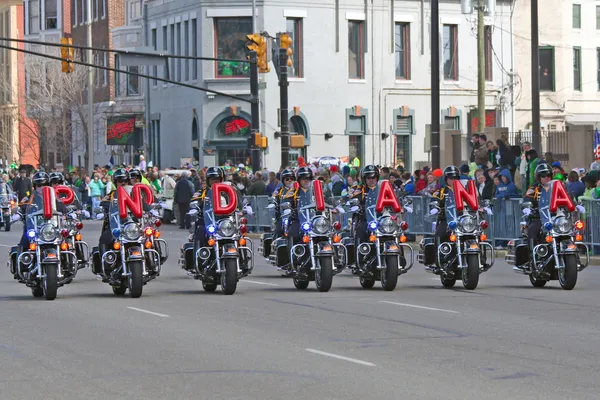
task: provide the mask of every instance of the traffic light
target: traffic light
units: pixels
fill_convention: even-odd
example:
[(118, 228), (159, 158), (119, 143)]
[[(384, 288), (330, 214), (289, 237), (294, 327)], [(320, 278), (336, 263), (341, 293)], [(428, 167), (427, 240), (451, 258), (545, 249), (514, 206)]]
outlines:
[(271, 70), (268, 65), (267, 50), (267, 43), (266, 38), (257, 33), (246, 35), (246, 38), (250, 41), (246, 46), (248, 50), (257, 52), (257, 64), (259, 73), (267, 73)]
[(289, 34), (287, 33), (281, 33), (279, 38), (279, 42), (280, 48), (285, 49), (287, 49), (287, 57), (288, 55), (287, 66), (292, 68), (293, 64), (292, 56), (293, 54), (293, 50), (291, 46), (293, 41)]
[[(62, 64), (62, 73), (70, 73), (74, 72), (74, 64), (65, 60), (73, 61), (74, 57), (74, 49), (71, 47), (61, 47), (61, 58), (63, 59)], [(72, 38), (60, 38), (61, 45), (72, 46)]]
[(261, 136), (261, 144), (260, 146), (263, 150), (267, 148), (268, 146), (268, 138), (265, 136)]

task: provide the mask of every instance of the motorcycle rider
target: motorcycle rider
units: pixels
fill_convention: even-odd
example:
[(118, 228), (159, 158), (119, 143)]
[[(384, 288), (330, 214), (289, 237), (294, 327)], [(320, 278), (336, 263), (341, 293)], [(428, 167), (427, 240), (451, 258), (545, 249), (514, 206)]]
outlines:
[(525, 215), (529, 215), (529, 225), (527, 229), (527, 235), (530, 248), (530, 252), (540, 241), (540, 236), (542, 225), (542, 223), (539, 212), (539, 200), (542, 193), (550, 191), (550, 183), (552, 180), (552, 169), (547, 163), (538, 164), (535, 170), (535, 181), (527, 190), (524, 197), (524, 202), (531, 202), (532, 205), (529, 211), (524, 211)]
[(111, 202), (116, 198), (118, 198), (118, 193), (117, 189), (120, 187), (126, 187), (129, 182), (129, 174), (127, 170), (123, 168), (119, 168), (113, 173), (112, 178), (114, 185), (114, 190), (107, 194), (100, 204), (103, 209), (104, 216), (103, 220), (103, 224), (99, 241), (99, 248), (100, 258), (107, 251), (108, 251), (113, 242), (112, 233), (110, 229), (110, 214), (109, 210)]
[(283, 236), (284, 232), (283, 225), (283, 220), (281, 217), (281, 212), (280, 205), (283, 203), (287, 203), (291, 202), (296, 191), (295, 183), (296, 181), (296, 177), (292, 169), (284, 169), (280, 175), (283, 185), (274, 193), (276, 217), (276, 225), (275, 234), (273, 240)]
[[(51, 186), (54, 188), (58, 186), (64, 185), (65, 181), (64, 176), (61, 172), (53, 172), (49, 174), (50, 187)], [(75, 206), (79, 214), (79, 210), (83, 210), (84, 215), (89, 219), (89, 213), (83, 209), (82, 205), (77, 196), (76, 195), (72, 205)], [(57, 197), (58, 200), (61, 200), (61, 198)]]
[[(42, 196), (42, 187), (50, 185), (49, 175), (43, 171), (39, 171), (34, 174), (32, 178), (33, 188), (33, 192), (28, 199), (23, 199), (23, 202), (27, 201), (25, 208), (30, 205), (35, 203), (35, 196)], [(28, 225), (27, 227), (27, 216), (25, 210), (23, 224), (23, 233), (18, 246), (18, 252), (17, 257), (27, 249), (29, 244), (29, 239), (27, 236)], [(66, 214), (67, 210), (65, 205), (61, 202), (57, 200), (56, 205), (57, 211)], [(16, 279), (18, 277), (18, 273), (15, 267), (14, 274)]]
[[(298, 188), (294, 190), (293, 195), (285, 198), (292, 204), (292, 210), (297, 210), (302, 206), (310, 204), (312, 201), (310, 189), (314, 177), (313, 172), (309, 167), (303, 166), (298, 169), (296, 173), (296, 179), (299, 183)], [(288, 231), (289, 244), (288, 249), (290, 249), (301, 240), (301, 227), (297, 213), (292, 213), (289, 220)]]
[(225, 173), (222, 168), (213, 166), (208, 168), (205, 174), (206, 184), (202, 189), (194, 194), (191, 201), (197, 201), (199, 208), (196, 218), (193, 240), (194, 240), (194, 254), (196, 254), (197, 250), (202, 247), (206, 247), (207, 244), (206, 229), (204, 217), (204, 201), (208, 191), (210, 190), (213, 184), (223, 182), (225, 177)]
[(367, 242), (369, 234), (367, 227), (366, 200), (369, 192), (376, 190), (380, 174), (379, 168), (374, 165), (366, 165), (361, 172), (362, 187), (355, 189), (351, 195), (351, 198), (359, 198), (360, 206), (358, 212), (354, 214), (353, 218), (355, 218), (355, 243), (356, 249), (362, 243)]

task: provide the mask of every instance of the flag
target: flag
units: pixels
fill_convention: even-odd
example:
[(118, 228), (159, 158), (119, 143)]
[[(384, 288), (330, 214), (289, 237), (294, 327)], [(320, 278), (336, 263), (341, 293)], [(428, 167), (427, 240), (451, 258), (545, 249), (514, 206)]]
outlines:
[(596, 160), (600, 159), (600, 133), (598, 129), (596, 127), (594, 138), (594, 155)]

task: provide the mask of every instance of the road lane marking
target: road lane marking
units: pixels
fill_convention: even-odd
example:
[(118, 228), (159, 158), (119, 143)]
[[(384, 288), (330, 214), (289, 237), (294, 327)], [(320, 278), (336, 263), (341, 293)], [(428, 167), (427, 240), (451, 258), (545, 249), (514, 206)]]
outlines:
[(167, 318), (169, 317), (169, 315), (158, 313), (142, 309), (134, 307), (126, 307), (129, 309), (136, 311), (153, 315), (160, 317)]
[(1, 247), (13, 247), (10, 245), (0, 244)]
[(392, 302), (388, 301), (379, 301), (379, 303), (383, 303), (402, 306), (415, 308), (427, 310), (445, 312), (449, 313), (460, 314), (460, 312), (450, 310), (435, 308), (422, 306), (403, 303)]
[(374, 364), (369, 362), (356, 359), (338, 355), (313, 349), (307, 348), (306, 351), (311, 353), (330, 357), (362, 365), (367, 366), (372, 366), (370, 367), (377, 366)]
[(278, 284), (268, 283), (264, 282), (248, 280), (240, 280), (240, 282), (244, 282), (256, 284), (262, 285), (273, 286), (281, 286)]

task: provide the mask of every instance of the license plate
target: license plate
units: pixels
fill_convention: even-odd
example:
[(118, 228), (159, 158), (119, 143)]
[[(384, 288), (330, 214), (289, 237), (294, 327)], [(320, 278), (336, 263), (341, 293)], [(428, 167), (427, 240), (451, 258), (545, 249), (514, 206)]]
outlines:
[(393, 245), (389, 247), (389, 250), (397, 250), (398, 248), (397, 246)]
[(324, 246), (323, 249), (323, 251), (331, 251), (331, 247), (329, 246)]
[(576, 245), (570, 244), (569, 246), (568, 244), (568, 249), (573, 250), (571, 249), (576, 249)]
[(236, 253), (237, 251), (237, 249), (233, 248), (229, 248), (228, 251), (228, 253)]
[(46, 257), (51, 258), (56, 258), (56, 254), (52, 253), (50, 253), (46, 255), (48, 256)]
[(132, 256), (141, 256), (141, 252), (139, 251), (132, 251)]
[(477, 249), (479, 246), (476, 244), (471, 244), (470, 247), (470, 249)]

